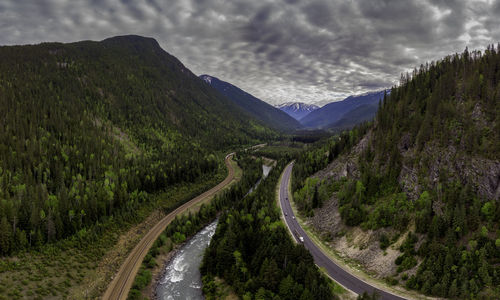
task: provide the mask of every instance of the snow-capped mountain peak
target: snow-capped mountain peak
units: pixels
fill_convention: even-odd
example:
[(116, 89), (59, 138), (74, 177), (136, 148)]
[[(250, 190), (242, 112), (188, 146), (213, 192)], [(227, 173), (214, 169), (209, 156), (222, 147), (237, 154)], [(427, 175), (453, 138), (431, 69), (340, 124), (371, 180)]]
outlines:
[(199, 77), (207, 83), (210, 84), (212, 83), (212, 79), (213, 79), (211, 76), (207, 75), (202, 75)]
[(311, 112), (319, 108), (319, 106), (312, 104), (308, 104), (300, 102), (288, 102), (277, 105), (275, 106), (289, 115), (298, 120), (302, 118)]

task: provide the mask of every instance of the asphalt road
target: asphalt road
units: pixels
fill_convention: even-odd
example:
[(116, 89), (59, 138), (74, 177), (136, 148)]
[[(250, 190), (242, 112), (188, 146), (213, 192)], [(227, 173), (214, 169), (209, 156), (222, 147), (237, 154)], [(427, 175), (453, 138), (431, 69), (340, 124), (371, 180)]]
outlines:
[(375, 291), (379, 294), (379, 299), (388, 300), (395, 300), (406, 299), (401, 297), (379, 289), (354, 276), (339, 266), (327, 256), (320, 249), (308, 236), (296, 220), (289, 201), (288, 187), (293, 166), (293, 162), (285, 168), (280, 184), (279, 193), (279, 199), (284, 218), (287, 225), (294, 238), (297, 242), (301, 242), (299, 237), (302, 237), (304, 246), (308, 249), (314, 258), (315, 263), (320, 267), (325, 269), (329, 276), (346, 288), (358, 294), (362, 294), (363, 292), (367, 292), (371, 294)]
[(145, 256), (159, 235), (164, 231), (167, 226), (177, 215), (182, 213), (193, 206), (207, 198), (212, 196), (231, 182), (234, 178), (234, 170), (230, 162), (233, 154), (231, 153), (226, 156), (225, 161), (226, 166), (228, 169), (228, 174), (226, 178), (216, 186), (192, 199), (188, 202), (182, 205), (166, 216), (155, 225), (139, 242), (126, 259), (108, 287), (103, 297), (104, 300), (125, 300), (134, 281), (136, 275), (140, 267)]

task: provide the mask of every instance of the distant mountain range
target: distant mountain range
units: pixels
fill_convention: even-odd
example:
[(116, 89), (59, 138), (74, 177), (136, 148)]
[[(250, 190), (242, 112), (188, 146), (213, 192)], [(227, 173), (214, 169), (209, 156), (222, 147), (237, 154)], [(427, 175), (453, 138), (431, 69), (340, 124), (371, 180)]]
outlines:
[(321, 129), (337, 131), (351, 128), (358, 124), (372, 119), (375, 115), (378, 109), (378, 103), (384, 96), (384, 91), (371, 92), (359, 95), (350, 96), (343, 100), (327, 104), (322, 107), (312, 104), (308, 104), (300, 102), (289, 102), (273, 106), (263, 101), (235, 86), (216, 77), (204, 74), (199, 76), (202, 80), (238, 106), (250, 116), (275, 129), (291, 132), (300, 129)]
[(300, 121), (303, 126), (309, 128), (333, 129), (338, 128), (344, 129), (349, 128), (359, 123), (372, 119), (375, 115), (378, 108), (378, 103), (384, 96), (384, 91), (380, 91), (376, 92), (371, 92), (355, 96), (350, 96), (341, 101), (333, 102), (313, 111), (305, 116)]
[(313, 111), (319, 108), (319, 106), (312, 104), (308, 104), (300, 102), (286, 102), (288, 103), (284, 103), (274, 106), (283, 111), (292, 117), (297, 120), (300, 120)]
[(336, 131), (340, 131), (352, 128), (356, 125), (363, 122), (373, 119), (377, 112), (378, 108), (378, 103), (373, 104), (365, 104), (357, 107), (351, 110), (346, 113), (338, 120), (334, 122), (327, 125), (327, 129)]
[(251, 116), (263, 122), (271, 127), (284, 131), (288, 131), (297, 129), (301, 127), (300, 123), (295, 119), (279, 109), (259, 99), (252, 95), (229, 83), (221, 80), (213, 76), (207, 75), (201, 75), (199, 77), (227, 98), (233, 101), (238, 106)]

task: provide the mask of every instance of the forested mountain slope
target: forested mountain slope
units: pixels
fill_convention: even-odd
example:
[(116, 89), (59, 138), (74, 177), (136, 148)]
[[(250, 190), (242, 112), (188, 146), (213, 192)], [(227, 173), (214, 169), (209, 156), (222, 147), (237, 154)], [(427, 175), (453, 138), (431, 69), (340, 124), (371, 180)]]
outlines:
[[(500, 292), (500, 48), (490, 47), (484, 53), (466, 51), (420, 67), (410, 75), (402, 76), (400, 85), (386, 95), (373, 124), (352, 131), (328, 146), (331, 164), (324, 168), (327, 161), (324, 148), (299, 159), (297, 164), (294, 199), (316, 229), (328, 236), (332, 247), (363, 263), (365, 267), (387, 279), (392, 284), (399, 282), (407, 287), (429, 295), (453, 298), (499, 298)], [(320, 161), (308, 168), (308, 161)], [(305, 175), (315, 173), (313, 177), (305, 180)], [(342, 218), (342, 222), (335, 221), (337, 216)]]
[(232, 101), (242, 109), (255, 118), (261, 121), (271, 127), (284, 131), (292, 131), (301, 127), (300, 123), (288, 114), (273, 106), (261, 100), (233, 85), (210, 75), (201, 75), (200, 78), (204, 80), (208, 84)]
[[(350, 96), (343, 100), (329, 103), (318, 109), (313, 111), (300, 120), (301, 124), (306, 127), (315, 128), (328, 128), (343, 118), (348, 113), (364, 105), (377, 105), (384, 95), (384, 91), (380, 91), (378, 92), (373, 92), (360, 95)], [(366, 117), (362, 115), (360, 120), (357, 120), (353, 125), (359, 124), (374, 116), (374, 113)], [(356, 116), (354, 113), (351, 117)]]
[(0, 47), (0, 186), (0, 255), (68, 236), (101, 219), (111, 216), (122, 218), (132, 215), (136, 206), (148, 199), (148, 195), (176, 183), (193, 180), (203, 175), (215, 173), (219, 163), (211, 153), (228, 149), (231, 145), (253, 143), (257, 138), (270, 136), (275, 134), (218, 93), (183, 66), (181, 62), (163, 50), (154, 39), (137, 36), (120, 36), (98, 42), (86, 41), (68, 44), (46, 43), (35, 45)]
[(344, 114), (340, 119), (328, 125), (327, 128), (334, 131), (338, 131), (347, 130), (352, 128), (358, 124), (369, 121), (373, 120), (375, 116), (378, 109), (378, 103), (374, 103), (372, 104), (365, 104), (357, 107)]

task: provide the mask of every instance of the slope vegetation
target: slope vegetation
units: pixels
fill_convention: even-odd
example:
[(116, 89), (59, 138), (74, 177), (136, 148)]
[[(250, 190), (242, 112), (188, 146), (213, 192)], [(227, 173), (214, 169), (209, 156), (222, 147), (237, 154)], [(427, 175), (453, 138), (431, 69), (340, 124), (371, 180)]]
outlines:
[[(300, 120), (301, 124), (306, 127), (313, 128), (319, 128), (336, 127), (335, 123), (342, 119), (348, 113), (362, 106), (368, 105), (377, 107), (378, 103), (384, 97), (384, 91), (380, 91), (356, 96), (350, 96), (344, 100), (330, 103), (310, 113)], [(366, 120), (371, 119), (374, 115), (373, 110), (365, 111), (361, 110), (356, 114), (354, 113), (345, 117), (352, 119), (353, 116), (361, 118), (357, 120), (350, 121), (351, 125), (356, 125)], [(364, 113), (360, 115), (361, 111)]]
[[(500, 294), (500, 223), (500, 50), (490, 46), (484, 53), (466, 51), (420, 67), (402, 78), (401, 84), (386, 95), (373, 124), (360, 127), (325, 146), (300, 158), (297, 162), (297, 179), (294, 200), (316, 229), (323, 233), (332, 247), (361, 262), (364, 266), (393, 284), (400, 283), (408, 288), (429, 295), (454, 298), (497, 298)], [(324, 156), (325, 150), (329, 150), (329, 159)], [(315, 173), (313, 177), (306, 179), (307, 174)], [(380, 249), (372, 246), (378, 241)], [(343, 222), (334, 221), (339, 216)], [(313, 161), (313, 167), (307, 167)]]
[(301, 127), (300, 123), (286, 113), (275, 107), (261, 100), (233, 85), (227, 82), (222, 81), (215, 77), (207, 75), (201, 75), (200, 78), (204, 80), (208, 84), (232, 101), (251, 116), (261, 121), (268, 126), (284, 131), (290, 131)]
[(214, 151), (228, 149), (231, 145), (251, 143), (258, 137), (271, 136), (275, 133), (250, 117), (184, 67), (181, 62), (163, 50), (154, 39), (137, 36), (120, 36), (97, 42), (87, 41), (68, 44), (50, 43), (35, 45), (0, 47), (0, 176), (0, 254), (8, 254), (24, 248), (36, 246), (68, 236), (76, 232), (83, 236), (89, 233), (82, 229), (112, 216), (119, 218), (132, 218), (137, 207), (149, 199), (149, 195), (177, 183), (186, 182), (215, 173), (220, 166), (220, 161), (213, 155)]
[(338, 131), (347, 130), (352, 128), (358, 124), (369, 121), (373, 120), (375, 116), (378, 109), (378, 103), (376, 104), (365, 104), (357, 107), (351, 110), (346, 113), (338, 120), (328, 125), (327, 128), (338, 132)]

